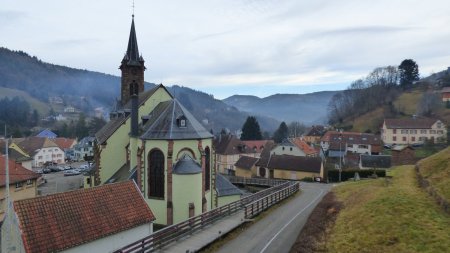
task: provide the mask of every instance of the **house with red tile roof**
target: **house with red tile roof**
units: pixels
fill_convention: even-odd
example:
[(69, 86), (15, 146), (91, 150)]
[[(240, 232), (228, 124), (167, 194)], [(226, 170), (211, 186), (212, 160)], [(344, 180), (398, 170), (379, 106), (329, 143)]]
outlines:
[(319, 150), (317, 150), (306, 143), (301, 137), (297, 137), (297, 138), (286, 139), (284, 140), (274, 148), (271, 151), (272, 154), (277, 155), (287, 155), (298, 156), (307, 157), (305, 156), (311, 157), (315, 157), (319, 156)]
[[(10, 244), (14, 246), (17, 252), (35, 253), (58, 252), (111, 252), (147, 236), (153, 233), (153, 222), (155, 218), (153, 214), (133, 180), (86, 189), (83, 189), (33, 198), (14, 202), (13, 214), (6, 217), (12, 220)], [(6, 244), (6, 239), (2, 236), (2, 246)], [(2, 225), (8, 225), (9, 220)]]
[(445, 102), (450, 101), (450, 87), (444, 87), (441, 91), (442, 101)]
[[(10, 196), (12, 200), (19, 200), (36, 197), (37, 192), (37, 184), (36, 182), (40, 175), (29, 170), (17, 163), (13, 160), (8, 160), (9, 178), (9, 182)], [(3, 219), (6, 208), (6, 166), (5, 168), (6, 159), (4, 155), (0, 155), (0, 223)]]
[(445, 142), (447, 134), (446, 126), (441, 120), (428, 118), (423, 118), (413, 117), (415, 118), (391, 119), (385, 119), (381, 129), (381, 133), (382, 139), (385, 144), (400, 144), (405, 145), (423, 143), (428, 140), (432, 140), (436, 143), (441, 142)]
[(320, 142), (321, 137), (324, 135), (327, 130), (324, 126), (320, 125), (313, 125), (309, 131), (305, 134), (304, 139), (307, 143), (311, 144), (315, 144)]

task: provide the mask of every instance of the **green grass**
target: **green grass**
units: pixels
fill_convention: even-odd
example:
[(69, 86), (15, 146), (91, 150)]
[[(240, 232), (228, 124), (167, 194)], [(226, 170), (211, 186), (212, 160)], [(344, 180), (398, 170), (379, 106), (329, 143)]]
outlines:
[(23, 91), (19, 90), (2, 87), (0, 87), (0, 99), (2, 99), (6, 97), (12, 98), (17, 96), (22, 98), (29, 103), (32, 109), (36, 109), (41, 116), (48, 115), (50, 109), (49, 105), (32, 97), (27, 93)]
[(409, 115), (417, 114), (417, 106), (419, 103), (424, 93), (425, 92), (420, 90), (416, 89), (414, 90), (402, 93), (394, 102), (394, 104), (397, 110), (406, 114)]
[(439, 194), (448, 200), (450, 200), (450, 147), (447, 148), (427, 158), (422, 160), (418, 163), (420, 170), (421, 175), (429, 181), (432, 186), (436, 189)]
[(329, 231), (325, 245), (329, 252), (447, 252), (450, 247), (450, 216), (442, 211), (424, 191), (418, 187), (413, 166), (401, 166), (393, 169), (391, 174), (393, 177), (388, 184), (385, 178), (344, 183), (333, 190), (336, 194), (338, 200), (343, 202), (344, 207), (340, 212), (335, 224)]

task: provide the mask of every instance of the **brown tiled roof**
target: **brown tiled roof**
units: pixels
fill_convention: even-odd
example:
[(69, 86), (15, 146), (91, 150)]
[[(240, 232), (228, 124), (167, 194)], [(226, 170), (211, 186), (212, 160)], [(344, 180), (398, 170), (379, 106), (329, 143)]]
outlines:
[(311, 172), (316, 173), (320, 173), (321, 165), (321, 158), (317, 157), (305, 157), (286, 155), (272, 155), (269, 162), (267, 167), (270, 169), (277, 169), (295, 171)]
[(48, 252), (55, 252), (70, 248), (114, 234), (141, 225), (149, 223), (155, 219), (153, 214), (132, 180), (120, 183), (110, 184), (88, 189), (83, 189), (28, 199), (14, 202), (14, 209), (17, 215), (26, 253), (37, 252), (41, 253)]
[(220, 137), (214, 140), (214, 146), (217, 154), (224, 155), (230, 155), (247, 153), (250, 151), (242, 141), (238, 139), (233, 135), (221, 135)]
[(318, 136), (318, 137), (322, 136), (325, 132), (326, 131), (324, 126), (318, 125), (316, 126), (312, 126), (312, 127), (306, 135), (307, 136)]
[(245, 156), (241, 156), (237, 162), (236, 161), (235, 166), (241, 168), (249, 170), (253, 167), (258, 160), (258, 158), (251, 157), (247, 156), (243, 155)]
[(440, 91), (443, 93), (450, 93), (450, 87), (445, 87)]
[[(36, 179), (40, 177), (40, 175), (29, 170), (16, 163), (14, 160), (9, 160), (8, 164), (9, 170), (9, 175), (10, 185), (15, 183), (17, 182), (21, 182), (26, 181), (30, 179)], [(5, 156), (1, 155), (0, 156), (0, 186), (5, 186), (6, 184)]]
[(409, 118), (407, 119), (385, 119), (385, 123), (387, 128), (390, 129), (428, 129), (438, 120), (434, 119), (424, 118), (420, 119), (418, 118), (412, 119), (414, 118)]
[(325, 133), (325, 134), (321, 139), (321, 141), (325, 142), (336, 143), (343, 142), (341, 143), (354, 144), (362, 144), (381, 145), (381, 140), (380, 136), (373, 134), (366, 133), (352, 132), (342, 132), (342, 133), (335, 131), (329, 131)]
[[(99, 144), (103, 144), (120, 126), (126, 122), (126, 121), (130, 116), (131, 115), (124, 116), (126, 115), (122, 115), (110, 120), (105, 126), (98, 131), (95, 135)], [(147, 101), (159, 88), (163, 88), (164, 89), (170, 94), (167, 90), (163, 85), (159, 85), (151, 89), (140, 94), (139, 95), (139, 107)], [(130, 101), (123, 107), (126, 109), (130, 109), (131, 107), (131, 101)]]
[(57, 146), (63, 150), (69, 149), (73, 147), (73, 146), (76, 141), (75, 139), (71, 139), (62, 137), (58, 137), (58, 138), (53, 139), (53, 141)]
[(18, 146), (30, 156), (34, 156), (37, 150), (44, 148), (51, 147), (58, 147), (53, 141), (47, 138), (43, 137), (39, 137), (33, 136), (34, 137), (30, 137), (26, 138), (19, 143), (17, 143)]
[(263, 151), (264, 147), (265, 146), (267, 142), (273, 142), (273, 140), (249, 140), (245, 141), (241, 141), (247, 146), (248, 149), (249, 147), (249, 152), (253, 152), (260, 153)]
[(299, 138), (295, 138), (291, 139), (291, 142), (304, 152), (307, 155), (312, 155), (320, 153), (317, 150), (310, 146), (304, 141), (301, 138), (297, 137)]

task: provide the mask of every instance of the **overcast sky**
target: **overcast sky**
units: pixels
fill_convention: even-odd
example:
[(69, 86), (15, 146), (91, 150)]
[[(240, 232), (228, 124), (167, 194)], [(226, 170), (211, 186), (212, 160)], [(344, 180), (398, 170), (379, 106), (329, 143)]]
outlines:
[[(147, 70), (145, 76), (146, 81), (168, 85), (178, 84), (210, 93), (219, 99), (235, 94), (250, 94), (262, 97), (276, 93), (308, 93), (314, 91), (344, 89), (355, 79), (365, 76), (376, 67), (399, 64), (403, 59), (412, 58), (419, 64), (420, 74), (424, 76), (446, 69), (450, 64), (450, 1), (426, 0), (380, 0), (376, 1), (362, 0), (189, 0), (135, 0), (135, 19), (139, 50), (146, 61)], [(15, 50), (22, 50), (47, 62), (112, 74), (120, 75), (118, 67), (126, 49), (131, 21), (132, 0), (75, 0), (71, 1), (29, 0), (0, 0), (0, 45)]]

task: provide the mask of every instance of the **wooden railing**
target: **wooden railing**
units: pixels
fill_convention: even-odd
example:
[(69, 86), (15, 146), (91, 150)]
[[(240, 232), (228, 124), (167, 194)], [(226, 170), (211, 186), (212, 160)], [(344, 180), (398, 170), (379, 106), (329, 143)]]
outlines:
[(286, 182), (286, 180), (273, 179), (263, 178), (249, 178), (233, 176), (227, 176), (228, 179), (231, 183), (236, 184), (250, 185), (269, 186), (276, 186), (282, 184)]
[[(181, 238), (191, 234), (207, 226), (224, 217), (235, 213), (256, 202), (260, 199), (264, 199), (266, 196), (270, 196), (285, 189), (292, 188), (292, 182), (284, 182), (282, 184), (263, 190), (226, 205), (216, 208), (182, 222), (169, 226), (154, 233), (140, 240), (130, 244), (114, 252), (121, 253), (153, 252)], [(293, 191), (285, 191), (289, 193)], [(284, 192), (282, 196), (286, 196)]]
[(298, 182), (290, 182), (288, 186), (282, 188), (277, 191), (256, 200), (246, 205), (245, 206), (245, 219), (249, 219), (254, 217), (265, 210), (284, 199), (299, 191), (300, 187)]

